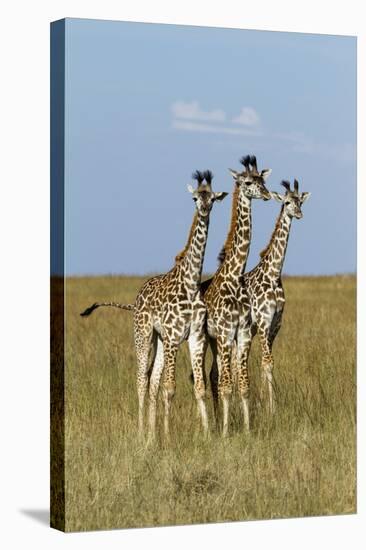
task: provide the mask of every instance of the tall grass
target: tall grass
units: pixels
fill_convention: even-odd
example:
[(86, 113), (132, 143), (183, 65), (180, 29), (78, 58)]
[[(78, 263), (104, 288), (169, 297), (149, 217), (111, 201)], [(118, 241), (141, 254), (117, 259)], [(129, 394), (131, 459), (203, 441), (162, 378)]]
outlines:
[[(144, 279), (136, 277), (71, 278), (67, 280), (66, 319), (66, 530), (70, 531), (303, 516), (354, 513), (356, 509), (356, 448), (355, 297), (356, 279), (350, 275), (337, 277), (285, 278), (284, 283), (287, 301), (282, 328), (274, 345), (275, 373), (278, 403), (276, 415), (271, 418), (265, 408), (259, 406), (260, 354), (258, 343), (253, 346), (250, 359), (252, 429), (249, 434), (244, 431), (237, 396), (233, 396), (229, 438), (223, 439), (213, 428), (212, 399), (207, 398), (211, 429), (209, 440), (203, 440), (189, 376), (190, 366), (186, 343), (180, 347), (177, 368), (177, 390), (173, 404), (171, 441), (167, 443), (162, 435), (162, 402), (159, 407), (157, 443), (149, 448), (137, 440), (137, 401), (135, 381), (135, 359), (131, 312), (102, 308), (86, 319), (78, 314), (94, 301), (108, 299), (132, 303)], [(208, 352), (206, 364), (208, 370), (210, 357)]]

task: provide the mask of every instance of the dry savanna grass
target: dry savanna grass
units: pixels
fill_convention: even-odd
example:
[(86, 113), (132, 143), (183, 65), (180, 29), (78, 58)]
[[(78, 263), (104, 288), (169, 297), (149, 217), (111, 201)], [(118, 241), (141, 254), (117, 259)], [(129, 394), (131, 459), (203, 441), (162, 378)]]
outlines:
[[(284, 278), (287, 301), (282, 328), (274, 346), (275, 374), (278, 402), (276, 415), (272, 418), (259, 402), (260, 358), (258, 342), (253, 346), (250, 359), (252, 431), (248, 434), (244, 432), (237, 396), (233, 395), (229, 437), (223, 440), (213, 428), (212, 400), (208, 397), (211, 431), (208, 441), (202, 438), (190, 378), (190, 365), (186, 343), (181, 346), (177, 367), (177, 390), (173, 404), (171, 441), (167, 444), (162, 436), (162, 402), (159, 403), (158, 436), (155, 446), (147, 447), (137, 439), (137, 399), (135, 381), (136, 366), (131, 312), (102, 308), (86, 319), (78, 314), (96, 300), (111, 300), (132, 303), (144, 279), (136, 277), (71, 278), (67, 280), (66, 325), (66, 530), (70, 531), (322, 515), (355, 513), (356, 509), (356, 382), (355, 362), (356, 279), (352, 276)], [(209, 369), (210, 357), (208, 352), (205, 367)]]

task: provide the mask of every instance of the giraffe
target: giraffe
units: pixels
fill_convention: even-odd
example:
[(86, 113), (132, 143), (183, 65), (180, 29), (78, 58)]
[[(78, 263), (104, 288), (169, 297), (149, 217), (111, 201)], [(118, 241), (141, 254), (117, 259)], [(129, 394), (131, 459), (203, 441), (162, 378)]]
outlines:
[[(223, 408), (223, 424), (222, 433), (225, 438), (228, 432), (229, 399), (232, 391), (231, 368), (231, 359), (233, 344), (237, 340), (237, 346), (241, 347), (241, 327), (245, 323), (244, 312), (248, 312), (237, 299), (241, 288), (241, 277), (244, 271), (249, 251), (251, 236), (251, 205), (252, 199), (270, 200), (271, 196), (264, 184), (271, 172), (270, 168), (258, 171), (256, 157), (248, 155), (239, 160), (244, 167), (242, 173), (229, 169), (234, 179), (234, 186), (231, 221), (227, 238), (219, 256), (220, 266), (212, 278), (202, 283), (201, 288), (201, 297), (205, 305), (207, 314), (206, 327), (206, 339), (208, 335), (214, 361), (210, 376), (216, 422), (218, 422), (218, 395), (221, 399)], [(244, 405), (244, 415), (248, 417), (248, 404), (245, 398)]]
[(249, 397), (249, 379), (247, 373), (247, 365), (252, 339), (258, 331), (262, 354), (262, 396), (267, 382), (268, 388), (270, 414), (275, 411), (275, 398), (273, 386), (273, 363), (272, 349), (273, 343), (280, 329), (285, 302), (285, 297), (281, 277), (290, 231), (292, 218), (298, 219), (302, 218), (301, 208), (310, 195), (309, 191), (299, 194), (299, 184), (295, 178), (293, 191), (288, 181), (281, 181), (287, 192), (283, 195), (276, 192), (271, 192), (271, 197), (282, 204), (281, 209), (268, 245), (260, 254), (261, 260), (254, 269), (243, 275), (240, 300), (246, 305), (249, 300), (250, 310), (249, 321), (243, 329), (242, 342), (241, 348), (238, 352), (237, 368), (238, 372), (237, 382), (239, 394)]
[[(188, 190), (192, 195), (196, 209), (186, 245), (176, 257), (174, 266), (168, 273), (150, 278), (141, 288), (133, 306), (111, 302), (95, 303), (82, 313), (88, 315), (99, 306), (110, 306), (134, 310), (134, 336), (137, 361), (137, 388), (139, 407), (139, 416), (138, 423), (140, 437), (144, 431), (144, 403), (147, 390), (149, 388), (149, 441), (155, 438), (157, 396), (161, 375), (164, 369), (163, 389), (165, 414), (164, 419), (165, 436), (169, 437), (169, 417), (172, 400), (175, 392), (175, 364), (178, 347), (187, 338), (191, 349), (197, 350), (203, 347), (196, 336), (202, 332), (204, 320), (204, 309), (198, 300), (203, 262), (207, 239), (210, 213), (214, 202), (223, 200), (229, 194), (225, 192), (213, 192), (212, 187), (213, 173), (207, 169), (205, 172), (196, 171), (192, 176), (197, 182), (197, 189), (188, 184)], [(208, 430), (207, 412), (204, 400), (205, 394), (204, 372), (198, 357), (192, 365), (195, 394), (204, 432)]]

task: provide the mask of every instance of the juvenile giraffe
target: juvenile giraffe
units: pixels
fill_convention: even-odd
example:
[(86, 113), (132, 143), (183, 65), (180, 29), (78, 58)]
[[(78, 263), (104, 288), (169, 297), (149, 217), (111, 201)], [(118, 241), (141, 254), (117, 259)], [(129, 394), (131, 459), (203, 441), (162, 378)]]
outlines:
[(242, 344), (237, 363), (238, 385), (239, 394), (249, 396), (249, 380), (247, 374), (247, 364), (252, 340), (258, 330), (262, 353), (262, 395), (267, 381), (268, 387), (270, 412), (274, 413), (275, 403), (275, 397), (273, 389), (273, 365), (272, 346), (281, 325), (285, 301), (284, 291), (281, 280), (281, 274), (286, 252), (292, 220), (302, 218), (301, 206), (309, 197), (311, 193), (305, 192), (300, 194), (297, 180), (295, 178), (293, 192), (288, 181), (281, 181), (286, 190), (285, 196), (275, 192), (271, 192), (271, 197), (282, 204), (281, 210), (276, 222), (275, 227), (268, 245), (261, 253), (261, 259), (257, 266), (242, 277), (241, 295), (240, 300), (246, 305), (249, 299), (250, 309), (249, 322), (243, 327)]
[[(198, 348), (197, 333), (201, 333), (204, 320), (204, 308), (197, 303), (199, 292), (203, 262), (208, 233), (210, 212), (215, 201), (224, 199), (228, 193), (212, 191), (212, 173), (208, 170), (204, 172), (196, 171), (192, 177), (198, 182), (197, 189), (188, 184), (188, 190), (191, 194), (196, 206), (196, 210), (186, 246), (176, 257), (174, 267), (166, 274), (153, 277), (144, 284), (138, 294), (134, 306), (134, 334), (137, 362), (137, 389), (139, 405), (139, 433), (143, 434), (144, 424), (144, 404), (146, 393), (149, 386), (149, 439), (154, 439), (155, 433), (157, 396), (161, 374), (164, 367), (164, 379), (163, 383), (165, 412), (164, 421), (165, 434), (169, 436), (169, 415), (171, 404), (175, 391), (175, 363), (179, 345), (187, 338), (194, 349)], [(204, 431), (208, 430), (207, 415), (204, 399), (205, 393), (204, 371), (201, 364), (198, 360), (192, 363), (195, 393)], [(130, 305), (112, 303), (94, 304), (83, 313), (87, 315), (100, 306), (113, 306), (131, 310)]]
[[(247, 155), (239, 161), (244, 165), (244, 171), (240, 173), (230, 169), (235, 183), (234, 188), (230, 229), (225, 243), (219, 257), (221, 264), (212, 279), (204, 282), (201, 286), (201, 295), (207, 311), (207, 323), (206, 328), (214, 360), (214, 365), (210, 375), (213, 396), (216, 422), (218, 418), (218, 395), (220, 395), (223, 407), (223, 436), (227, 436), (228, 428), (229, 401), (232, 390), (231, 370), (230, 366), (233, 344), (237, 339), (237, 345), (241, 346), (241, 328), (246, 321), (244, 317), (248, 315), (248, 306), (246, 310), (238, 300), (241, 287), (241, 278), (244, 271), (249, 251), (251, 236), (251, 199), (258, 199), (269, 200), (271, 197), (264, 183), (272, 171), (267, 168), (258, 173), (256, 157)], [(245, 417), (248, 417), (248, 405), (246, 397), (243, 403)]]

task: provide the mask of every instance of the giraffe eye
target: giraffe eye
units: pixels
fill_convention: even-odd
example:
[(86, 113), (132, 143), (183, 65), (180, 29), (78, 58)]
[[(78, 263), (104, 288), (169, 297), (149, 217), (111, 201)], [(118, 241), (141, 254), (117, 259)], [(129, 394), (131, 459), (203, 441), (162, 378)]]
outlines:
[(197, 202), (197, 197), (193, 197), (194, 202)]
[(290, 201), (287, 201), (286, 200), (285, 205), (289, 205), (290, 203)]

